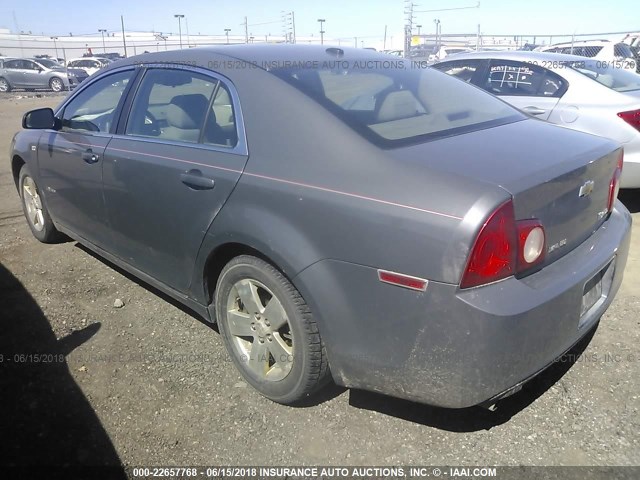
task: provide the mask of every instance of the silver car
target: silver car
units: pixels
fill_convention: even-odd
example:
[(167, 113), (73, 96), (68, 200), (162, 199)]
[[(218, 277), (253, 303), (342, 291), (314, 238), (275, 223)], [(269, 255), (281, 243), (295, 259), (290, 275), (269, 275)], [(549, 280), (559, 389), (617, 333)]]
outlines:
[(579, 56), (550, 53), (516, 51), (512, 52), (484, 52), (456, 55), (455, 59), (438, 63), (433, 67), (476, 85), (499, 97), (528, 114), (553, 123), (615, 140), (625, 148), (625, 166), (621, 181), (621, 188), (640, 188), (640, 75), (603, 61), (587, 59)]
[(431, 69), (414, 69), (409, 61), (362, 49), (299, 45), (225, 45), (147, 54), (119, 61), (94, 75), (55, 110), (43, 108), (26, 113), (10, 148), (12, 172), (30, 229), (38, 240), (52, 243), (62, 232), (217, 324), (231, 359), (249, 384), (271, 400), (287, 404), (297, 403), (332, 379), (338, 384), (449, 407), (489, 404), (511, 394), (593, 330), (620, 287), (629, 250), (631, 216), (616, 197), (624, 153), (616, 142), (535, 120), (485, 92)]
[(53, 60), (45, 59), (22, 58), (4, 59), (0, 67), (0, 92), (8, 92), (14, 89), (47, 89), (57, 92), (65, 90), (72, 89), (89, 76), (83, 70), (75, 69), (67, 69)]

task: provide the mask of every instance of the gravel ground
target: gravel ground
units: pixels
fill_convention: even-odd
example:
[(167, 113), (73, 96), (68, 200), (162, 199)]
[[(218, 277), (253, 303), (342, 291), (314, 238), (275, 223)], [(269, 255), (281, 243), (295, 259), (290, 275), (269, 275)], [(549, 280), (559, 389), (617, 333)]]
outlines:
[[(263, 398), (246, 385), (230, 362), (216, 330), (153, 289), (93, 255), (73, 242), (51, 245), (39, 244), (32, 236), (23, 217), (6, 156), (0, 163), (0, 338), (0, 368), (2, 463), (173, 465), (289, 465), (304, 464), (367, 465), (640, 465), (640, 237), (635, 229), (623, 287), (592, 338), (577, 348), (578, 361), (561, 361), (518, 394), (502, 402), (495, 413), (476, 408), (461, 410), (439, 409), (365, 392), (331, 387), (310, 405), (298, 408), (280, 406)], [(5, 152), (25, 110), (58, 104), (62, 96), (18, 93), (0, 98), (0, 152)], [(627, 191), (622, 194), (637, 223), (640, 217), (640, 193)], [(35, 353), (48, 353), (50, 358), (28, 357)], [(125, 305), (113, 307), (118, 298)]]

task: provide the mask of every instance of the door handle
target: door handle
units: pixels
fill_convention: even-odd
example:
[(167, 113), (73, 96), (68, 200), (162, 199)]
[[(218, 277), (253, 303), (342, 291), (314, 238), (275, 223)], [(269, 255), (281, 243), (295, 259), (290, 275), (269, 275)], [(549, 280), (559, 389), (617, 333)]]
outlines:
[(86, 151), (82, 153), (82, 158), (86, 163), (91, 164), (97, 163), (101, 157), (97, 154), (93, 153), (92, 149), (87, 149)]
[(541, 115), (546, 113), (546, 110), (533, 106), (528, 106), (521, 109), (525, 112), (534, 115)]
[(212, 189), (215, 185), (215, 180), (211, 178), (205, 177), (202, 174), (201, 170), (194, 169), (180, 175), (181, 182), (186, 185), (196, 190)]

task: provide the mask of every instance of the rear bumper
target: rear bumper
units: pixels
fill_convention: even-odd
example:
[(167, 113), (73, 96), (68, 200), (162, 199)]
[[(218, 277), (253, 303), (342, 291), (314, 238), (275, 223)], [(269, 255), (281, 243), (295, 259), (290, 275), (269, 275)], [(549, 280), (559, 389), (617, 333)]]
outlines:
[[(513, 278), (480, 288), (461, 291), (454, 285), (430, 282), (426, 292), (416, 292), (380, 283), (373, 268), (328, 260), (310, 266), (294, 279), (316, 315), (327, 348), (331, 370), (337, 383), (349, 387), (366, 389), (444, 407), (461, 408), (483, 403), (538, 373), (571, 347), (589, 331), (609, 306), (621, 283), (629, 249), (631, 218), (624, 206), (617, 202), (616, 208), (608, 221), (584, 243), (541, 271), (520, 280)], [(581, 306), (585, 284), (605, 267), (610, 274), (603, 283), (603, 297), (581, 317)]]

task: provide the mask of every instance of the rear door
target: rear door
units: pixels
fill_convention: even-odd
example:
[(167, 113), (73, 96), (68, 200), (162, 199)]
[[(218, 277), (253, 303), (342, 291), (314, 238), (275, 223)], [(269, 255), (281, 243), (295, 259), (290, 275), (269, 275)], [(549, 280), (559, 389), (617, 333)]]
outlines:
[(14, 60), (8, 60), (4, 62), (5, 73), (4, 74), (10, 85), (14, 88), (25, 88), (26, 74), (25, 61), (20, 59)]
[(517, 108), (540, 119), (547, 120), (560, 99), (568, 87), (568, 83), (563, 78), (541, 66), (530, 63), (507, 60), (499, 60), (493, 59), (490, 63), (481, 80), (480, 86), (489, 92), (500, 97)]
[(228, 80), (198, 69), (157, 66), (146, 70), (131, 104), (129, 113), (105, 152), (104, 179), (105, 198), (115, 253), (123, 260), (176, 290), (185, 292), (189, 286), (195, 260), (205, 233), (231, 193), (243, 170), (248, 157), (241, 116), (235, 91)]

